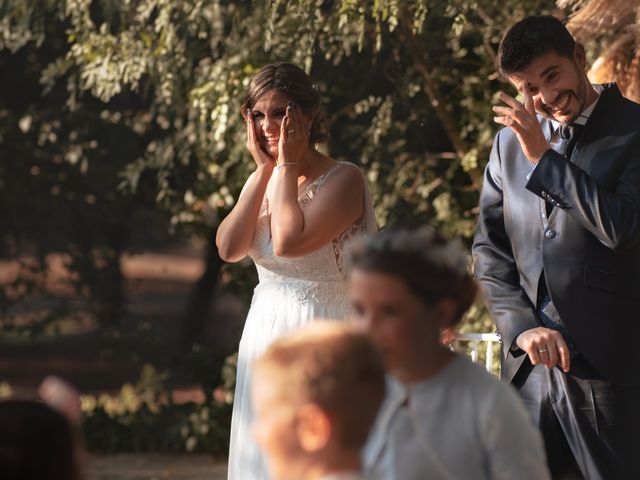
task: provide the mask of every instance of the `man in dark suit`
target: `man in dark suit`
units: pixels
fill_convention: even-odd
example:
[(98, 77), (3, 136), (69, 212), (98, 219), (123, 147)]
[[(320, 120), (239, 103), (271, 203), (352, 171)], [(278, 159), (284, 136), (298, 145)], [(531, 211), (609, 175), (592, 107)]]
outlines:
[(518, 89), (522, 102), (502, 92), (498, 96), (503, 103), (494, 107), (495, 121), (505, 126), (496, 136), (486, 172), (480, 201), (480, 217), (473, 247), (475, 270), (485, 301), (502, 339), (502, 376), (518, 389), (525, 405), (544, 435), (550, 468), (555, 478), (621, 478), (621, 458), (626, 459), (630, 478), (633, 463), (640, 455), (630, 437), (637, 425), (637, 394), (640, 381), (639, 350), (633, 347), (640, 339), (640, 106), (623, 97), (615, 84), (592, 85), (585, 74), (586, 54), (558, 19), (533, 15), (511, 27), (498, 48), (500, 72)]

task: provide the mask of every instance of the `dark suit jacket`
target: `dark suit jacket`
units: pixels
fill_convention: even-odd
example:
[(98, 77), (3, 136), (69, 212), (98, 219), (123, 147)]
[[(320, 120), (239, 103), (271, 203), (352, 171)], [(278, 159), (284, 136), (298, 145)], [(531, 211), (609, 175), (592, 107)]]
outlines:
[[(527, 181), (532, 166), (525, 157), (515, 134), (506, 127), (497, 134), (486, 170), (480, 201), (480, 218), (473, 246), (475, 271), (485, 302), (503, 340), (502, 377), (511, 380), (526, 356), (513, 347), (515, 339), (521, 332), (541, 325), (535, 307), (540, 276), (544, 269), (550, 296), (579, 351), (604, 377), (617, 384), (640, 384), (640, 213), (640, 106), (623, 97), (615, 84), (606, 85), (573, 151), (570, 161), (551, 149), (545, 153)], [(544, 211), (546, 201), (555, 206), (547, 221)], [(540, 119), (546, 135), (550, 135), (550, 121)]]

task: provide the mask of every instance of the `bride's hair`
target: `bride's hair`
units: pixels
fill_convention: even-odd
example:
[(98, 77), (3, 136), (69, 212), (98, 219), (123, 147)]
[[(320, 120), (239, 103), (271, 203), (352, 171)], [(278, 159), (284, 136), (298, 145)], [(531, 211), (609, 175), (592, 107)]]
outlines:
[(395, 276), (404, 281), (411, 291), (427, 305), (431, 306), (443, 299), (453, 300), (458, 305), (451, 321), (451, 326), (457, 324), (474, 301), (477, 291), (477, 286), (469, 271), (468, 257), (458, 240), (448, 240), (426, 226), (415, 230), (401, 229), (386, 229), (375, 235), (358, 239), (349, 247), (348, 264), (349, 270), (356, 269), (366, 272), (376, 272)]
[(241, 112), (243, 113), (252, 108), (261, 96), (270, 91), (275, 89), (288, 97), (301, 108), (304, 113), (314, 115), (311, 127), (309, 140), (310, 144), (326, 142), (328, 138), (325, 119), (320, 110), (320, 96), (310, 77), (300, 68), (293, 64), (285, 62), (276, 62), (265, 66), (255, 75), (251, 81), (242, 103)]

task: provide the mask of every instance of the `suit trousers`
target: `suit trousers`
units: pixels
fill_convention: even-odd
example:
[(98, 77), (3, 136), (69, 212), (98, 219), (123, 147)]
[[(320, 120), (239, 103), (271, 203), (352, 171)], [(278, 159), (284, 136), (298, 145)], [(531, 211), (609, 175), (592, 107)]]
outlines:
[(565, 373), (558, 367), (550, 369), (543, 365), (532, 366), (527, 358), (513, 380), (513, 385), (519, 392), (525, 407), (540, 430), (544, 439), (548, 463), (553, 478), (565, 480), (574, 479), (620, 479), (620, 461), (614, 428), (615, 406), (615, 390), (611, 384), (600, 376), (580, 355), (571, 359), (571, 368), (569, 373)]

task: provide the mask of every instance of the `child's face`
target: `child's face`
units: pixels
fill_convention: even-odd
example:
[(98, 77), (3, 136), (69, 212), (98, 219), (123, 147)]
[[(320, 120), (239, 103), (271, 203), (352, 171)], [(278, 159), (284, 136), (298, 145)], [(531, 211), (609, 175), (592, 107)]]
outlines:
[(424, 302), (415, 295), (401, 278), (391, 275), (354, 269), (348, 280), (350, 300), (354, 310), (354, 319), (365, 326), (382, 354), (386, 369), (390, 374), (402, 381), (408, 371), (415, 367), (428, 349), (439, 348), (440, 323)]
[(273, 380), (266, 369), (256, 369), (252, 383), (252, 400), (255, 417), (253, 427), (253, 433), (254, 437), (268, 458), (270, 478), (277, 480), (292, 478), (290, 474), (294, 468), (295, 460), (301, 458), (302, 451), (296, 433), (296, 421), (295, 408), (287, 402), (279, 391), (280, 382)]

